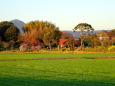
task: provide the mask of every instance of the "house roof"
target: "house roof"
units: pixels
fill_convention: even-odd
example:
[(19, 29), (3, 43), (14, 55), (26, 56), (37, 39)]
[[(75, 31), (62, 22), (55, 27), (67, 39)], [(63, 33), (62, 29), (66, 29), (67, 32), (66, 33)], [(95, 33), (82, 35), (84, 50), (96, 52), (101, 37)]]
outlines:
[(31, 46), (35, 46), (42, 45), (45, 43), (32, 43)]
[(65, 43), (67, 40), (68, 39), (60, 39), (59, 43), (60, 45)]

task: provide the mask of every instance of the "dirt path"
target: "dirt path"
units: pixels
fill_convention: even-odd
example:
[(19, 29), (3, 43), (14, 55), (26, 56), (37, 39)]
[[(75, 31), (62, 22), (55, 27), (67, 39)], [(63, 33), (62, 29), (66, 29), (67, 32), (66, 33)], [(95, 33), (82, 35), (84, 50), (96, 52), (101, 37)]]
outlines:
[(74, 58), (76, 57), (72, 58), (73, 57), (69, 58), (38, 58), (26, 59), (1, 59), (0, 61), (20, 61), (33, 60), (54, 60), (67, 59), (106, 59), (115, 60), (115, 56), (111, 57), (78, 57)]
[(0, 60), (1, 61), (18, 61), (31, 60), (53, 60), (66, 59), (83, 59), (81, 58), (35, 58), (31, 59), (4, 59)]

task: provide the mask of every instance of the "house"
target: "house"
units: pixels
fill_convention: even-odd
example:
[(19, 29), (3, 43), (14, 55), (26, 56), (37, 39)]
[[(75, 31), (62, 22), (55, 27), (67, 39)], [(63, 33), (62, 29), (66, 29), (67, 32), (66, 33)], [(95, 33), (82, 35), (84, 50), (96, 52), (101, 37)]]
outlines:
[(42, 46), (44, 43), (32, 43), (30, 46), (32, 50), (40, 50)]
[(59, 44), (60, 47), (63, 48), (67, 46), (66, 43), (67, 39), (60, 39)]
[(102, 41), (109, 40), (110, 38), (107, 33), (101, 33), (99, 36), (99, 40)]
[(112, 45), (115, 45), (115, 36), (114, 36), (110, 39), (112, 39)]
[[(66, 45), (66, 42), (69, 40), (67, 39), (60, 39), (59, 44), (60, 48), (64, 48), (69, 46)], [(80, 39), (78, 38), (74, 38), (74, 46), (76, 47), (80, 46)]]
[(42, 45), (44, 44), (42, 43), (33, 43), (28, 45), (27, 43), (21, 43), (19, 48), (21, 52), (25, 52), (33, 50), (40, 50)]
[(28, 51), (29, 47), (26, 43), (21, 43), (19, 48), (21, 52), (24, 52)]

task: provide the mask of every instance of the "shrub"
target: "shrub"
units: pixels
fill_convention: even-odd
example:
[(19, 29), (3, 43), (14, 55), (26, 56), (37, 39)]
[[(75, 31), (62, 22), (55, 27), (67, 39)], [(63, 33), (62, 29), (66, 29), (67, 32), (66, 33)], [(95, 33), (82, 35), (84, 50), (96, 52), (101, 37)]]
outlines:
[(115, 51), (115, 46), (110, 46), (108, 49), (109, 52)]
[(108, 48), (104, 46), (99, 46), (94, 48), (97, 50), (95, 51), (100, 52), (107, 52), (108, 50)]
[[(70, 51), (70, 48), (63, 48), (57, 49), (59, 48), (55, 48), (51, 49), (51, 51)], [(50, 50), (46, 50), (49, 51), (50, 51)]]
[(103, 46), (99, 46), (95, 47), (94, 48), (92, 47), (79, 47), (75, 50), (77, 51), (81, 51), (92, 52), (107, 52), (108, 50), (108, 48)]
[(81, 46), (77, 48), (76, 51), (84, 51), (84, 47)]

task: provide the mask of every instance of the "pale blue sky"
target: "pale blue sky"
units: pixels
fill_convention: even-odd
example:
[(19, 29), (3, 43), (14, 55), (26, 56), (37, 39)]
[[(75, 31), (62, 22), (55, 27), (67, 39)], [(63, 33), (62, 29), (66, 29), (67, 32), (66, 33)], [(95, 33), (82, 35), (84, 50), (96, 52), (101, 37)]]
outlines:
[(46, 20), (53, 23), (61, 29), (59, 30), (72, 30), (77, 24), (82, 23), (88, 23), (92, 25), (94, 29), (98, 30), (99, 29), (103, 29), (101, 30), (108, 29), (114, 29), (115, 27), (115, 0), (0, 0), (0, 21), (9, 21), (14, 19), (18, 19), (24, 21), (25, 23), (29, 22), (33, 20), (41, 20), (46, 21)]

